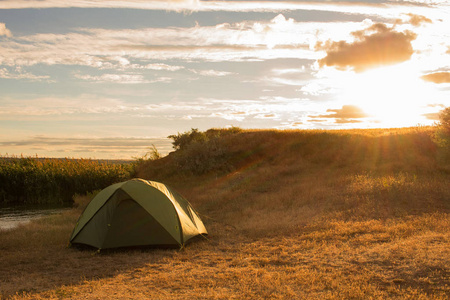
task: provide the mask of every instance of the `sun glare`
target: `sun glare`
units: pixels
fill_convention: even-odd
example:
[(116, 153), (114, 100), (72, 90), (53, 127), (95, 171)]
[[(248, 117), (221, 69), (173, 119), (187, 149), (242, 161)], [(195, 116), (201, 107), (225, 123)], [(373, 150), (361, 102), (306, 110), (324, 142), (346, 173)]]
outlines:
[(413, 126), (426, 121), (423, 116), (428, 104), (433, 103), (433, 92), (427, 84), (421, 81), (419, 73), (406, 65), (395, 65), (397, 66), (386, 67), (370, 70), (360, 73), (354, 73), (340, 80), (343, 91), (341, 101), (346, 104), (351, 104), (359, 107), (368, 115), (373, 127), (394, 127)]

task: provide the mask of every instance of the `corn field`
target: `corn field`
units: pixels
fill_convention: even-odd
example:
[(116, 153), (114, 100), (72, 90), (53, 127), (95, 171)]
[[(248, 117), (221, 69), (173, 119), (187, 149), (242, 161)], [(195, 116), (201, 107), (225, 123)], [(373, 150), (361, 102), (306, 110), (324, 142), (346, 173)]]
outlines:
[(133, 164), (117, 164), (85, 159), (49, 159), (34, 157), (0, 157), (0, 204), (65, 204), (73, 202), (72, 197), (76, 194), (83, 194), (97, 190), (102, 189), (111, 184), (129, 179), (133, 170)]

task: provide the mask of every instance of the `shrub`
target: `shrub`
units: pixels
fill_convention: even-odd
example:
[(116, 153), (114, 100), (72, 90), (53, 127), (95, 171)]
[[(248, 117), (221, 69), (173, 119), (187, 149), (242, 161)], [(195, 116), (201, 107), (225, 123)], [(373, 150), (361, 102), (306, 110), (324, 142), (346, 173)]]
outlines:
[(440, 122), (437, 127), (437, 129), (435, 135), (435, 141), (437, 145), (441, 148), (443, 155), (445, 159), (449, 159), (450, 157), (450, 107), (446, 107), (443, 111), (442, 110), (439, 116), (440, 118)]
[(151, 161), (160, 159), (162, 157), (161, 153), (157, 150), (156, 146), (152, 144), (152, 147), (150, 147), (148, 152), (141, 157), (138, 157), (137, 159), (137, 163), (139, 163), (143, 161), (151, 160)]
[(184, 150), (188, 148), (190, 144), (197, 143), (205, 143), (210, 140), (216, 139), (222, 136), (227, 135), (238, 133), (243, 130), (238, 127), (234, 127), (223, 129), (210, 129), (205, 132), (200, 132), (197, 128), (193, 128), (189, 131), (183, 133), (179, 133), (176, 135), (171, 135), (167, 137), (174, 140), (172, 143), (175, 150)]
[(171, 135), (167, 137), (174, 140), (173, 141), (172, 143), (175, 150), (185, 150), (188, 146), (189, 145), (195, 142), (197, 142), (201, 143), (207, 140), (206, 134), (204, 132), (200, 132), (198, 129), (194, 128), (190, 129), (192, 130), (182, 133), (178, 133), (177, 135)]
[(232, 127), (225, 129), (209, 129), (205, 133), (193, 128), (189, 131), (175, 135), (170, 135), (169, 138), (173, 139), (173, 147), (176, 151), (173, 156), (173, 158), (178, 170), (197, 175), (208, 173), (214, 171), (224, 171), (230, 169), (226, 148), (226, 141), (222, 137), (238, 133), (242, 131), (239, 127)]
[(436, 135), (437, 139), (436, 139), (439, 146), (444, 147), (449, 147), (450, 145), (450, 107), (446, 107), (443, 111), (442, 110), (439, 116), (440, 120), (440, 122), (437, 127), (437, 130)]

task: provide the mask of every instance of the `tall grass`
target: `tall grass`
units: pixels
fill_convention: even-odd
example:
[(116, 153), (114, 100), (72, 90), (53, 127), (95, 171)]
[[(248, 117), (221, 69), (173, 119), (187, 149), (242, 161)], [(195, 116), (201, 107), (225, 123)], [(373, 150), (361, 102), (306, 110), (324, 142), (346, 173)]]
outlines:
[(116, 164), (85, 159), (49, 159), (34, 157), (4, 157), (0, 159), (0, 204), (38, 204), (49, 203), (56, 204), (71, 203), (74, 194), (81, 194), (103, 188), (113, 183), (125, 180), (129, 178), (133, 167), (129, 164)]

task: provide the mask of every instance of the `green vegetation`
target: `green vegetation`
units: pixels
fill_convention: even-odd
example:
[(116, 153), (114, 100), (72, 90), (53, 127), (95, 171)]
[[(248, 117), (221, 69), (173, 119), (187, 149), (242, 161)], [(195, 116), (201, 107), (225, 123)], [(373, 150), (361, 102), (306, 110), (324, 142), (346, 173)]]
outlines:
[(46, 159), (35, 157), (14, 157), (12, 158), (0, 158), (0, 204), (55, 204), (72, 203), (72, 197), (76, 194), (82, 194), (103, 188), (113, 183), (125, 180), (129, 178), (132, 170), (132, 164), (116, 164), (92, 160), (80, 159)]
[(441, 111), (441, 112), (439, 116), (440, 118), (440, 122), (437, 126), (437, 129), (435, 135), (435, 140), (437, 144), (442, 150), (443, 155), (444, 159), (446, 159), (450, 160), (450, 107), (448, 107)]
[(173, 139), (173, 149), (178, 150), (184, 151), (190, 149), (188, 148), (197, 143), (201, 143), (200, 144), (211, 141), (215, 141), (224, 136), (237, 133), (242, 132), (241, 128), (235, 127), (224, 129), (210, 129), (205, 132), (202, 132), (195, 128), (193, 128), (189, 131), (184, 133), (179, 133), (176, 135), (171, 135), (167, 137)]
[(157, 160), (163, 157), (161, 153), (157, 150), (156, 146), (152, 144), (152, 146), (148, 148), (150, 150), (141, 157), (137, 157), (136, 160), (137, 164), (139, 164), (149, 160)]
[[(101, 254), (66, 247), (71, 232), (88, 196), (76, 198), (80, 206), (61, 215), (48, 217), (10, 231), (0, 231), (0, 265), (8, 267), (0, 269), (0, 298), (25, 299), (150, 299), (450, 299), (450, 165), (439, 157), (440, 148), (434, 143), (434, 127), (399, 129), (320, 131), (242, 131), (224, 134), (219, 138), (194, 140), (164, 158), (143, 160), (137, 167), (137, 176), (166, 183), (178, 190), (200, 214), (209, 232), (209, 238), (189, 245), (182, 250), (154, 250), (132, 249)], [(219, 144), (225, 160), (217, 159), (216, 152), (208, 150), (215, 143)], [(194, 163), (208, 171), (196, 173), (191, 167)], [(208, 161), (209, 157), (217, 160), (215, 165)]]
[(175, 135), (170, 135), (169, 138), (173, 139), (173, 147), (176, 151), (172, 154), (171, 158), (175, 167), (174, 171), (194, 175), (199, 175), (219, 170), (224, 171), (229, 170), (231, 166), (229, 162), (229, 154), (227, 150), (226, 137), (234, 135), (242, 131), (240, 128), (234, 127), (226, 129), (210, 129), (205, 132), (201, 132), (197, 129), (191, 129), (191, 131)]

